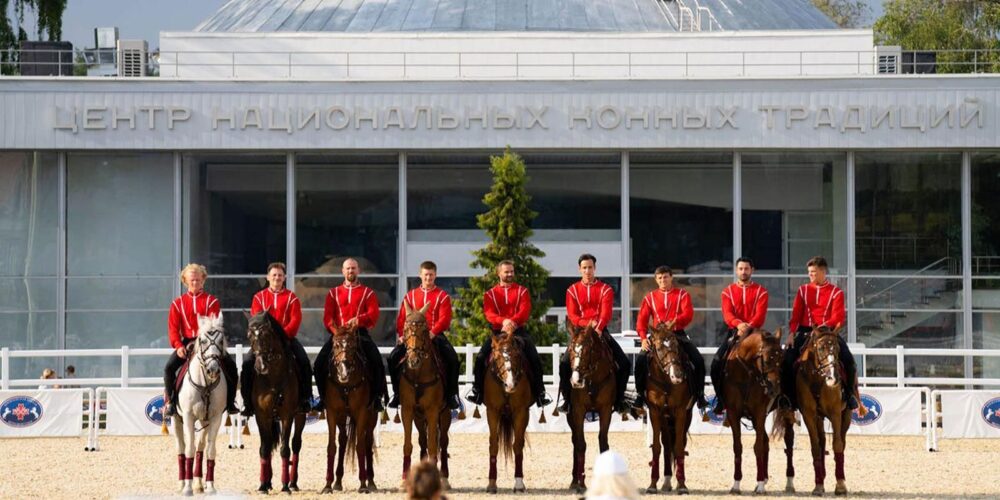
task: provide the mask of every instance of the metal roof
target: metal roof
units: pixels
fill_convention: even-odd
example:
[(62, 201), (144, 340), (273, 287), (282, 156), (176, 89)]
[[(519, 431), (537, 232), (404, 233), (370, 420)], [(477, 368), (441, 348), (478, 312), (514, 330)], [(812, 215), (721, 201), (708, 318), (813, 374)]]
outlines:
[(674, 32), (679, 30), (664, 10), (677, 11), (678, 5), (708, 8), (724, 30), (816, 29), (833, 29), (837, 26), (807, 0), (231, 0), (194, 29), (200, 32), (423, 32), (506, 31), (647, 32)]

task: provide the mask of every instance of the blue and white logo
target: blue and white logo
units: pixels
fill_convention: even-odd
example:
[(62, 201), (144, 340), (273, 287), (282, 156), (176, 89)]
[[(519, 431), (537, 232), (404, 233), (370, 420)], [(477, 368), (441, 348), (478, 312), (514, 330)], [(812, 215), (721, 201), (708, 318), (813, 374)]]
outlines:
[(164, 419), (163, 413), (164, 407), (164, 399), (163, 395), (157, 395), (148, 401), (145, 407), (144, 412), (147, 419), (156, 426), (161, 426), (166, 419), (166, 424), (170, 425), (170, 418), (168, 417)]
[(709, 416), (709, 423), (713, 425), (722, 426), (726, 418), (726, 413), (725, 411), (720, 415), (715, 414), (713, 410), (717, 402), (717, 398), (715, 394), (705, 396), (708, 404), (703, 411)]
[(987, 424), (996, 428), (1000, 428), (1000, 398), (994, 398), (984, 404), (982, 410), (982, 415)]
[(851, 419), (854, 424), (862, 426), (867, 426), (879, 420), (883, 412), (883, 405), (879, 400), (869, 394), (861, 393), (861, 401), (858, 403), (868, 410), (864, 417), (860, 417), (857, 411), (851, 412)]
[(14, 396), (4, 401), (0, 406), (0, 421), (9, 426), (19, 428), (28, 427), (36, 423), (41, 420), (43, 413), (43, 407), (39, 401), (33, 398), (26, 396)]

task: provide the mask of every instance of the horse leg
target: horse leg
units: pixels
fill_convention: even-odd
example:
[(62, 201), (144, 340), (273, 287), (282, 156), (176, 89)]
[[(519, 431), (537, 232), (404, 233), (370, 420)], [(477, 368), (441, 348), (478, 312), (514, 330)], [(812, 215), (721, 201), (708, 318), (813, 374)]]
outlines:
[(355, 449), (357, 458), (359, 486), (358, 493), (369, 493), (367, 482), (368, 473), (367, 468), (367, 455), (369, 419), (374, 417), (373, 412), (364, 410), (359, 413), (359, 417), (355, 423), (356, 441), (356, 447)]
[(686, 486), (685, 463), (685, 453), (687, 432), (691, 417), (691, 410), (687, 409), (679, 412), (675, 419), (674, 438), (674, 449), (675, 475), (677, 482), (677, 492), (680, 496), (689, 493)]
[(411, 464), (411, 457), (413, 449), (412, 437), (413, 425), (413, 411), (404, 404), (403, 404), (401, 419), (404, 433), (403, 448), (402, 483), (401, 488), (405, 489), (409, 471)]
[(426, 456), (430, 461), (436, 465), (439, 457), (439, 437), (438, 433), (439, 429), (439, 425), (440, 411), (425, 411), (425, 421), (426, 437), (425, 437), (427, 452)]
[(195, 418), (193, 413), (188, 413), (184, 421), (185, 447), (185, 480), (183, 494), (185, 496), (191, 496), (193, 493), (193, 464), (196, 451)]
[(211, 495), (217, 493), (214, 484), (214, 475), (215, 461), (217, 450), (217, 441), (218, 431), (222, 424), (222, 411), (219, 414), (213, 417), (206, 432), (206, 442), (205, 455), (207, 459), (207, 466), (205, 472), (205, 478), (204, 493)]
[(289, 487), (290, 479), (290, 463), (291, 453), (290, 442), (292, 427), (292, 421), (294, 414), (283, 419), (282, 418), (281, 439), (281, 447), (280, 452), (282, 465), (281, 466), (281, 472), (282, 492), (287, 493), (292, 493)]
[(273, 434), (271, 420), (262, 418), (258, 416), (257, 421), (260, 438), (260, 447), (259, 451), (260, 461), (260, 472), (259, 477), (260, 481), (260, 485), (257, 491), (263, 493), (267, 493), (271, 488), (271, 480), (272, 476), (271, 471), (271, 455), (273, 448), (273, 440), (277, 438)]
[(844, 466), (844, 453), (846, 446), (846, 436), (847, 428), (850, 422), (850, 410), (844, 410), (839, 419), (835, 417), (831, 419), (833, 424), (833, 446), (835, 465), (835, 476), (836, 482), (835, 495), (847, 495), (846, 480)]
[(377, 487), (374, 481), (374, 450), (375, 444), (374, 433), (377, 420), (377, 415), (373, 411), (368, 428), (366, 432), (367, 438), (366, 455), (367, 485), (370, 492), (374, 492), (378, 491)]
[(585, 480), (585, 460), (586, 444), (584, 432), (584, 413), (582, 404), (574, 405), (571, 404), (570, 410), (573, 448), (573, 475), (570, 489), (578, 494), (582, 494), (586, 491)]
[(445, 491), (451, 489), (448, 481), (449, 475), (449, 457), (448, 453), (449, 437), (448, 433), (451, 421), (451, 413), (446, 407), (442, 412), (439, 422), (440, 428), (439, 434), (441, 463), (440, 470), (442, 481), (442, 490)]
[(814, 471), (815, 481), (815, 486), (811, 494), (817, 496), (821, 496), (824, 491), (824, 477), (823, 468), (825, 467), (824, 460), (824, 444), (822, 440), (822, 434), (824, 430), (822, 427), (822, 422), (816, 417), (814, 412), (803, 410), (803, 420), (807, 428), (809, 434)]
[(302, 444), (302, 434), (304, 429), (306, 417), (303, 413), (296, 413), (293, 421), (294, 425), (294, 429), (291, 442), (292, 459), (290, 465), (290, 479), (289, 488), (293, 491), (300, 491), (297, 484), (298, 476), (298, 468), (300, 461), (300, 452)]
[(608, 435), (612, 414), (612, 407), (609, 405), (600, 410), (599, 415), (599, 426), (598, 441), (600, 453), (602, 453), (610, 449), (608, 439)]
[(743, 448), (741, 439), (741, 428), (739, 416), (741, 413), (740, 409), (734, 408), (726, 413), (726, 418), (732, 433), (733, 441), (734, 465), (733, 485), (730, 490), (730, 494), (740, 494), (740, 483), (742, 479), (742, 454)]
[(329, 494), (333, 492), (332, 486), (333, 478), (334, 464), (337, 448), (336, 443), (338, 427), (334, 415), (327, 411), (328, 441), (326, 459), (326, 482), (325, 487), (321, 490), (321, 494)]
[(756, 459), (757, 473), (756, 477), (757, 483), (754, 493), (759, 494), (765, 493), (765, 486), (768, 480), (768, 470), (769, 448), (768, 438), (765, 425), (766, 414), (764, 410), (758, 410), (754, 419), (753, 423), (756, 434), (756, 439), (754, 447), (754, 451)]
[(523, 455), (525, 440), (526, 430), (529, 418), (529, 412), (528, 407), (523, 407), (514, 415), (513, 422), (513, 426), (514, 438), (513, 443), (515, 464), (514, 485), (513, 490), (515, 493), (527, 491), (523, 480), (524, 476), (523, 467)]
[(794, 410), (786, 412), (778, 411), (775, 418), (782, 418), (786, 420), (785, 424), (784, 437), (786, 460), (786, 482), (785, 493), (795, 493), (794, 482), (795, 471), (793, 462), (794, 448), (794, 427), (795, 423)]
[(497, 410), (487, 406), (487, 419), (490, 430), (489, 449), (489, 471), (487, 493), (493, 494), (497, 493), (497, 457), (499, 450), (499, 415)]
[(186, 468), (186, 463), (185, 454), (186, 448), (184, 438), (183, 424), (179, 416), (174, 416), (172, 422), (173, 426), (177, 452), (178, 474), (178, 492), (182, 494), (185, 486)]
[(649, 465), (651, 469), (650, 476), (650, 485), (646, 488), (646, 493), (654, 495), (657, 491), (660, 476), (659, 469), (659, 462), (661, 450), (661, 431), (660, 413), (659, 409), (651, 405), (649, 412), (649, 421), (652, 431), (652, 440), (651, 449), (652, 457)]
[(427, 421), (423, 412), (417, 412), (414, 418), (416, 425), (418, 435), (419, 457), (421, 461), (427, 458), (428, 443), (427, 430)]
[(344, 462), (347, 450), (348, 436), (346, 419), (338, 415), (339, 443), (337, 462), (336, 479), (333, 488), (336, 491), (343, 491), (342, 481), (344, 474)]
[(663, 449), (663, 469), (664, 481), (662, 485), (662, 491), (667, 492), (672, 491), (673, 464), (674, 452), (673, 443), (675, 436), (675, 421), (666, 413), (661, 413), (660, 417), (661, 421), (661, 441)]

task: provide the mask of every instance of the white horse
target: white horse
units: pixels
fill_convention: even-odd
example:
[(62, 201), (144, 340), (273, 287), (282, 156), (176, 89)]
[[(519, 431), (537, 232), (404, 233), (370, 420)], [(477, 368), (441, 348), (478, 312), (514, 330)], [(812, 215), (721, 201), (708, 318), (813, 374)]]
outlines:
[[(216, 493), (214, 485), (214, 472), (216, 452), (216, 441), (226, 406), (227, 382), (223, 372), (223, 361), (227, 354), (222, 316), (198, 317), (198, 335), (194, 342), (188, 369), (177, 398), (177, 416), (172, 419), (177, 443), (177, 448), (181, 493), (187, 497), (195, 492)], [(207, 455), (207, 467), (204, 486), (202, 482), (202, 464), (203, 454)]]

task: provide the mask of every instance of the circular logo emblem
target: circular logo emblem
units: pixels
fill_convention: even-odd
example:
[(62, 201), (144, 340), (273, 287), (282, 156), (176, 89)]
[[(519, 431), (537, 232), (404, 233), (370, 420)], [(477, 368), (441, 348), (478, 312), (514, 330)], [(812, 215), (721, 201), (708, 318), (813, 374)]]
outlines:
[(5, 400), (0, 406), (0, 421), (9, 426), (19, 428), (28, 427), (36, 423), (42, 418), (43, 412), (43, 408), (40, 402), (33, 398), (26, 396), (15, 396)]
[(996, 428), (1000, 428), (1000, 398), (994, 398), (985, 403), (982, 410), (982, 415), (987, 424)]
[(861, 393), (861, 399), (859, 403), (867, 409), (867, 413), (864, 417), (860, 417), (857, 412), (858, 411), (851, 412), (852, 423), (862, 426), (867, 426), (879, 420), (883, 412), (883, 407), (880, 401), (869, 394)]
[(723, 425), (726, 417), (726, 413), (725, 411), (720, 415), (715, 414), (712, 410), (715, 406), (717, 401), (717, 398), (715, 394), (705, 396), (708, 404), (704, 410), (709, 417), (709, 423), (713, 425), (719, 426)]
[(164, 419), (163, 413), (164, 407), (164, 399), (163, 395), (157, 395), (148, 401), (145, 407), (144, 412), (147, 419), (153, 424), (160, 427), (166, 419), (166, 424), (170, 425), (170, 418), (168, 417)]

